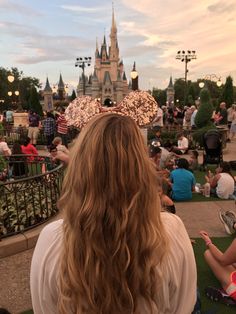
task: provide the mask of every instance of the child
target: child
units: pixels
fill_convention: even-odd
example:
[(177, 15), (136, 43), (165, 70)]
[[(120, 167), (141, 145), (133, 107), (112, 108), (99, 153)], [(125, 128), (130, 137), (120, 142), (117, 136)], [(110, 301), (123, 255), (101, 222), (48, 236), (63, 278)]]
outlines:
[(59, 151), (60, 151), (68, 155), (69, 155), (69, 151), (65, 145), (62, 145), (62, 141), (61, 137), (55, 137), (52, 143), (52, 144), (56, 146), (58, 152)]
[(193, 171), (198, 170), (199, 165), (198, 162), (198, 158), (199, 154), (198, 151), (194, 150), (193, 149), (190, 153), (189, 165), (189, 169)]

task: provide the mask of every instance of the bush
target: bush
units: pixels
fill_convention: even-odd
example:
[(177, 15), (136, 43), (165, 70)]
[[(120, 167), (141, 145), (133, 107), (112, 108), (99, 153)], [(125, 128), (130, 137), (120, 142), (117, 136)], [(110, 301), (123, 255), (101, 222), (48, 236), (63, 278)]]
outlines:
[(209, 125), (213, 126), (211, 120), (213, 112), (213, 108), (209, 93), (208, 89), (203, 89), (200, 94), (200, 106), (196, 115), (195, 120), (195, 124), (197, 128), (203, 128)]

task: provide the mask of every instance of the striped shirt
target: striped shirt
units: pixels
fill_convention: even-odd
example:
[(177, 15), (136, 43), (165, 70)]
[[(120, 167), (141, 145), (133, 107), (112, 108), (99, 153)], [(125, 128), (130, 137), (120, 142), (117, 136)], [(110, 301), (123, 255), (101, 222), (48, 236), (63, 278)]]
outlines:
[(57, 120), (57, 126), (58, 124), (57, 131), (58, 133), (63, 134), (67, 134), (68, 131), (67, 122), (64, 114), (61, 114)]

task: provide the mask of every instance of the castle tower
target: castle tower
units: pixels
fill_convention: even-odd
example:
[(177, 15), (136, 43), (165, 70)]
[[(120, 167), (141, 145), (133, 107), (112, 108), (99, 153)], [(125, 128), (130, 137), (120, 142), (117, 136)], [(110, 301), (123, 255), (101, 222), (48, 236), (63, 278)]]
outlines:
[(59, 100), (63, 100), (65, 97), (66, 92), (65, 91), (65, 85), (62, 78), (62, 77), (61, 73), (60, 76), (58, 86), (58, 91), (57, 89)]
[[(115, 102), (118, 104), (129, 92), (127, 79), (124, 70), (124, 66), (123, 61), (120, 61), (119, 54), (119, 49), (117, 37), (117, 28), (114, 14), (114, 10), (112, 7), (112, 21), (110, 33), (110, 45), (108, 49), (105, 34), (100, 51), (98, 46), (98, 42), (96, 39), (95, 58), (94, 71), (92, 76), (88, 80), (86, 77), (86, 87), (85, 94), (90, 95), (94, 98), (100, 98), (102, 105), (109, 106)], [(79, 96), (83, 94), (83, 87), (82, 89), (83, 80), (80, 79), (77, 89), (77, 95)]]
[(53, 94), (52, 89), (49, 83), (48, 77), (47, 76), (46, 83), (43, 93), (44, 101), (43, 110), (45, 111), (49, 111), (53, 110)]
[(175, 93), (174, 86), (172, 80), (172, 75), (170, 78), (169, 84), (167, 88), (167, 100), (168, 106), (173, 106), (174, 104), (174, 99)]

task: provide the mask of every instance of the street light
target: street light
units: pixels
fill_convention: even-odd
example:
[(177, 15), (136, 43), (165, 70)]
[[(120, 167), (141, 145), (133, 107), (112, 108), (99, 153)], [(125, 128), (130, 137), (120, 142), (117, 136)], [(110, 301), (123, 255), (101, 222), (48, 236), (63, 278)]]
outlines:
[(10, 74), (10, 76), (9, 74), (7, 78), (10, 83), (12, 83), (14, 80), (14, 76)]
[(215, 82), (218, 87), (221, 87), (222, 84), (221, 77), (219, 77), (215, 74), (209, 74), (205, 76), (202, 80), (202, 81), (199, 82), (199, 87), (202, 88), (205, 86), (205, 82), (203, 82), (207, 80)]
[(197, 59), (196, 51), (195, 50), (191, 50), (183, 51), (185, 50), (180, 50), (177, 52), (176, 59), (179, 60), (185, 63), (185, 79), (184, 77), (185, 83), (184, 100), (184, 106), (186, 102), (187, 84), (187, 79), (188, 67), (187, 68), (188, 63), (192, 60)]
[(92, 58), (90, 57), (78, 57), (77, 59), (76, 57), (75, 67), (80, 67), (82, 70), (83, 87), (83, 95), (85, 95), (85, 76), (84, 71), (85, 73), (85, 68), (86, 66), (90, 66), (91, 64)]
[(130, 74), (132, 83), (132, 90), (138, 90), (138, 72), (136, 70), (136, 65), (134, 61), (133, 68)]

